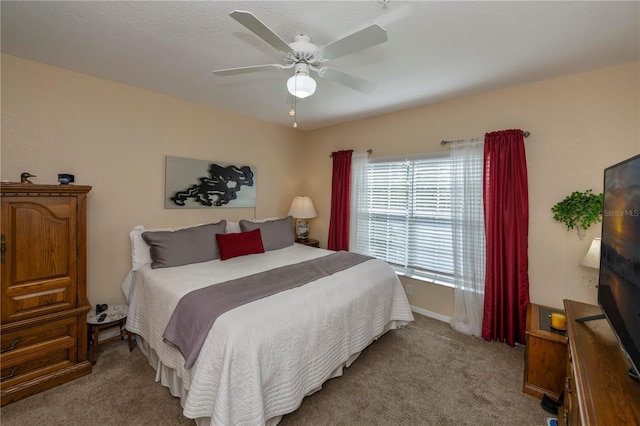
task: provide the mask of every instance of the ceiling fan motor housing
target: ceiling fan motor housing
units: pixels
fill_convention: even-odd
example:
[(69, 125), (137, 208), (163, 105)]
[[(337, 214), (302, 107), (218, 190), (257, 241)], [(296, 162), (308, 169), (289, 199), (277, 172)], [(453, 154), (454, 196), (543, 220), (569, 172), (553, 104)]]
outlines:
[(293, 51), (293, 53), (289, 52), (284, 54), (285, 62), (293, 63), (305, 62), (312, 65), (319, 65), (322, 61), (319, 52), (320, 49), (315, 44), (311, 43), (311, 37), (303, 34), (299, 34), (294, 37), (294, 41), (288, 44)]
[(309, 75), (310, 65), (304, 62), (299, 62), (301, 63), (296, 63), (294, 69), (294, 74), (298, 74)]

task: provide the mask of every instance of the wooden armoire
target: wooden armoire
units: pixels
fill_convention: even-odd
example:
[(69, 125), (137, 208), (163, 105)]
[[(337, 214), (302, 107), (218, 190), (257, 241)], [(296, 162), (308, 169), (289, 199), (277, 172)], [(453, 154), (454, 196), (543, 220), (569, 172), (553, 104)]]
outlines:
[(3, 183), (1, 187), (1, 319), (0, 323), (1, 349), (0, 359), (1, 379), (0, 384), (1, 406), (91, 373), (91, 364), (87, 357), (87, 330), (86, 315), (91, 308), (88, 302), (86, 287), (86, 199), (91, 186), (69, 185), (43, 185), (27, 183)]

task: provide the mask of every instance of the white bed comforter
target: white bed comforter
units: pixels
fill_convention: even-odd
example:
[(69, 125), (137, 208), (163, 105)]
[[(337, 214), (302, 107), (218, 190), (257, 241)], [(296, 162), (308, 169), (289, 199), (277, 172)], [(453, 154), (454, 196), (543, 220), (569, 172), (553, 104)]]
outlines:
[(414, 320), (399, 279), (387, 264), (378, 260), (370, 260), (329, 277), (255, 301), (229, 311), (218, 318), (211, 330), (193, 367), (185, 370), (183, 356), (177, 349), (163, 342), (162, 334), (179, 299), (188, 292), (209, 285), (328, 254), (325, 250), (295, 244), (284, 249), (222, 261), (218, 260), (178, 267), (151, 270), (148, 266), (137, 271), (133, 279), (122, 284), (129, 303), (127, 330), (140, 335), (155, 355), (148, 358), (161, 377), (161, 371), (172, 371), (174, 385), (180, 382), (183, 389), (179, 393), (185, 416), (216, 425), (258, 425), (276, 422), (284, 414), (294, 411), (301, 403), (304, 396), (317, 389), (341, 366), (385, 332)]

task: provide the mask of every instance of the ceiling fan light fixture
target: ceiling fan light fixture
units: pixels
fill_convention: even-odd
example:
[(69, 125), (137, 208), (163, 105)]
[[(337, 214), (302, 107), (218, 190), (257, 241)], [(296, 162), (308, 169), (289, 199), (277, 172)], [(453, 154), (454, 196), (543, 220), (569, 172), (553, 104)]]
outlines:
[(297, 97), (301, 99), (305, 98), (314, 94), (316, 89), (316, 84), (315, 80), (305, 73), (297, 73), (288, 79), (287, 84), (287, 88), (290, 94)]

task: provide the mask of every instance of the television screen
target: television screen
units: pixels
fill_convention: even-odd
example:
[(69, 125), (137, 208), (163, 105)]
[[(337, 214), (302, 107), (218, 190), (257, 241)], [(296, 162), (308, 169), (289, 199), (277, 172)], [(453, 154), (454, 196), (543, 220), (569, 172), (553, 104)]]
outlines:
[(607, 168), (604, 174), (604, 205), (602, 221), (602, 232), (598, 295), (598, 302), (629, 357), (636, 375), (640, 366), (640, 154), (627, 160)]

